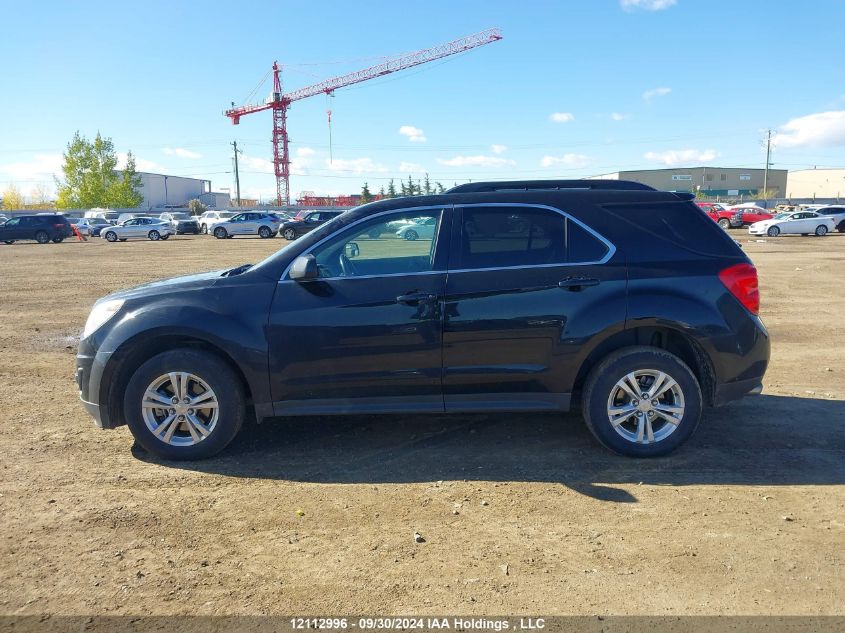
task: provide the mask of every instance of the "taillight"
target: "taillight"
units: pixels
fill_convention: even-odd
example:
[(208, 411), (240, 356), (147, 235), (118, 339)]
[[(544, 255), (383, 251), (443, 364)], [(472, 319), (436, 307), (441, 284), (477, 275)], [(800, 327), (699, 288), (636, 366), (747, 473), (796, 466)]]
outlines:
[(719, 272), (719, 279), (725, 286), (740, 302), (745, 308), (755, 315), (759, 313), (760, 300), (757, 270), (752, 264), (742, 263), (727, 268)]

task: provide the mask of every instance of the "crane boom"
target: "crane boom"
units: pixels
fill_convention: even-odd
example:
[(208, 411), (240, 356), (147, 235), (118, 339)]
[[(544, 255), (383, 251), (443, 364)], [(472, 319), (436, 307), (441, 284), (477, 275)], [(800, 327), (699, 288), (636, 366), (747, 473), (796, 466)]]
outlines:
[(277, 182), (277, 205), (289, 204), (289, 169), (288, 140), (286, 125), (287, 108), (292, 102), (321, 94), (331, 94), (337, 89), (359, 83), (469, 50), (502, 39), (501, 31), (497, 28), (491, 28), (472, 35), (465, 36), (444, 44), (414, 52), (393, 57), (371, 67), (333, 78), (283, 94), (281, 86), (281, 67), (277, 62), (273, 64), (274, 82), (273, 92), (265, 103), (234, 106), (223, 113), (231, 119), (233, 124), (238, 125), (241, 116), (269, 109), (273, 110), (274, 127), (273, 132), (274, 158), (274, 170)]

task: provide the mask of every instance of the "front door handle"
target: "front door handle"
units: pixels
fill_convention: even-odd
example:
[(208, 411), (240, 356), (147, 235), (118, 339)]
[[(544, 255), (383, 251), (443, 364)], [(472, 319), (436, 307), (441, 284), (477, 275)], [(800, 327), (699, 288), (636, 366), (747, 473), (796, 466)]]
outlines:
[(398, 303), (410, 305), (416, 305), (421, 302), (434, 300), (436, 296), (432, 294), (421, 292), (413, 292), (407, 294), (396, 296), (396, 302)]
[(600, 284), (600, 280), (595, 278), (575, 277), (570, 277), (559, 281), (558, 287), (572, 291), (580, 291), (582, 288), (590, 286), (596, 286)]

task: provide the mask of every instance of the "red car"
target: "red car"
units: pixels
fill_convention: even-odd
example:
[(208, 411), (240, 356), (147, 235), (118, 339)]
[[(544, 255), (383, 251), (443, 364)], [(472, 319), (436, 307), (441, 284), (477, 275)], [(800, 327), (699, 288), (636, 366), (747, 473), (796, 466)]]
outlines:
[(709, 202), (696, 202), (697, 205), (708, 214), (708, 216), (725, 229), (742, 226), (740, 220), (735, 220), (736, 210), (730, 209), (722, 204)]
[(774, 215), (765, 209), (757, 206), (750, 206), (748, 207), (738, 207), (729, 210), (734, 213), (733, 220), (737, 222), (736, 226), (749, 226), (756, 222), (772, 219)]

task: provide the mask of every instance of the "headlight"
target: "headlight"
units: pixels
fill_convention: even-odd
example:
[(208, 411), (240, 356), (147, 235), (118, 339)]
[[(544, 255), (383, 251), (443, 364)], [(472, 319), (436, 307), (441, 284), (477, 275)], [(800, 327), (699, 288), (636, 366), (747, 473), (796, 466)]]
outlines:
[(115, 299), (97, 303), (93, 308), (87, 320), (83, 331), (82, 338), (86, 338), (93, 333), (114, 316), (120, 309), (125, 301), (121, 299)]

